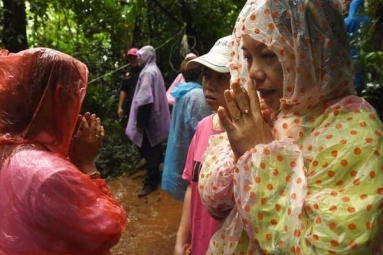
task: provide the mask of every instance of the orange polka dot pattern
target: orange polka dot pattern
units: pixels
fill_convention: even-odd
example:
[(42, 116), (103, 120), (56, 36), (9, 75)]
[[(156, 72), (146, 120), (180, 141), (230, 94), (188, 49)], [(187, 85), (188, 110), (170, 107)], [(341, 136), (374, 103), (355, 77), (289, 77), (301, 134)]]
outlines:
[[(328, 5), (337, 4), (335, 0), (309, 0), (306, 6), (303, 1), (273, 0), (247, 1), (238, 19), (233, 34), (238, 38), (245, 33), (266, 44), (277, 52), (283, 66), (285, 79), (281, 109), (275, 116), (271, 127), (275, 140), (269, 144), (259, 144), (244, 154), (235, 165), (226, 133), (210, 137), (210, 145), (205, 154), (199, 180), (200, 195), (205, 206), (212, 215), (225, 218), (221, 227), (211, 239), (208, 254), (383, 254), (381, 247), (383, 226), (383, 127), (372, 107), (363, 100), (352, 95), (352, 76), (342, 44), (342, 29), (337, 29), (341, 21)], [(248, 81), (240, 63), (245, 63), (240, 55), (241, 40), (234, 40), (231, 67), (234, 80)], [(310, 25), (307, 17), (314, 19), (316, 23)]]
[[(302, 134), (293, 135), (289, 138), (278, 139), (269, 144), (262, 144), (245, 153), (235, 165), (226, 133), (210, 137), (210, 145), (205, 155), (199, 179), (201, 199), (210, 213), (218, 217), (226, 217), (221, 229), (212, 237), (208, 254), (383, 254), (378, 245), (383, 238), (382, 234), (383, 212), (383, 162), (382, 158), (383, 148), (383, 128), (376, 114), (361, 98), (349, 97), (330, 107), (323, 114), (309, 115), (316, 121), (310, 122), (301, 130)], [(226, 215), (231, 207), (230, 215)]]

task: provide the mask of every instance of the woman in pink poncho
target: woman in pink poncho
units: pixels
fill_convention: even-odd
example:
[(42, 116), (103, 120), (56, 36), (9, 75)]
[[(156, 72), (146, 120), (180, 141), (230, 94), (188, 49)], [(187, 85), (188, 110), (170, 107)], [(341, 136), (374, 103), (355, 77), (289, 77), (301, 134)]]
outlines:
[(88, 113), (83, 116), (78, 115), (86, 92), (88, 70), (84, 64), (67, 55), (51, 49), (37, 48), (11, 54), (4, 50), (0, 52), (0, 210), (2, 214), (0, 222), (0, 254), (12, 255), (17, 254), (39, 255), (46, 254), (110, 254), (109, 249), (118, 242), (121, 233), (126, 223), (126, 214), (123, 208), (112, 196), (104, 180), (100, 178), (94, 162), (94, 158), (105, 134), (99, 118)]

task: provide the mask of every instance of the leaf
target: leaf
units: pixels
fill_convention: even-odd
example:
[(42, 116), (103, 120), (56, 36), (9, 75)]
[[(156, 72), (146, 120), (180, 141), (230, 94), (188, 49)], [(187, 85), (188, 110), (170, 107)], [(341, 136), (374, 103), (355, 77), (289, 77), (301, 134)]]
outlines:
[(113, 9), (113, 8), (115, 5), (115, 1), (113, 0), (104, 0), (104, 6), (109, 9)]

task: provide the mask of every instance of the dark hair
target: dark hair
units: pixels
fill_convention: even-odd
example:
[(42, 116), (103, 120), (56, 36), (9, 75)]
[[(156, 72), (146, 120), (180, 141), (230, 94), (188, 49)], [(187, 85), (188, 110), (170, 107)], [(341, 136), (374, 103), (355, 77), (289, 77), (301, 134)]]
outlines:
[(201, 82), (200, 80), (202, 72), (202, 68), (200, 67), (196, 67), (198, 68), (188, 69), (184, 70), (182, 73), (186, 82), (196, 82), (200, 83)]
[(192, 60), (196, 58), (196, 56), (193, 56), (191, 57), (186, 58), (181, 62), (180, 67), (180, 71), (184, 77), (185, 81), (188, 82), (196, 82), (200, 83), (200, 76), (202, 71), (201, 67), (190, 69), (187, 68), (187, 63)]

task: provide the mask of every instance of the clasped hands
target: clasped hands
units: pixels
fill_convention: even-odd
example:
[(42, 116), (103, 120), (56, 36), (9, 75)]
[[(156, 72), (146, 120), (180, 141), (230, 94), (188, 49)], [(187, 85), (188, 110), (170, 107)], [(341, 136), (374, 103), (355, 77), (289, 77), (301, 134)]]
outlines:
[(76, 128), (70, 145), (69, 154), (69, 158), (71, 162), (75, 165), (84, 173), (89, 173), (95, 171), (96, 166), (95, 165), (94, 159), (98, 152), (104, 138), (105, 134), (103, 126), (101, 124), (101, 120), (95, 114), (91, 114), (88, 112), (83, 116), (79, 115), (77, 121)]
[(220, 106), (217, 112), (221, 122), (225, 128), (235, 158), (235, 162), (247, 151), (248, 151), (258, 144), (265, 144), (270, 143), (273, 139), (272, 133), (269, 124), (268, 125), (269, 116), (266, 116), (261, 112), (259, 98), (256, 90), (254, 84), (250, 81), (248, 85), (247, 91), (241, 87), (239, 83), (233, 83), (231, 86), (231, 90), (226, 90), (224, 94), (227, 105), (228, 111)]

